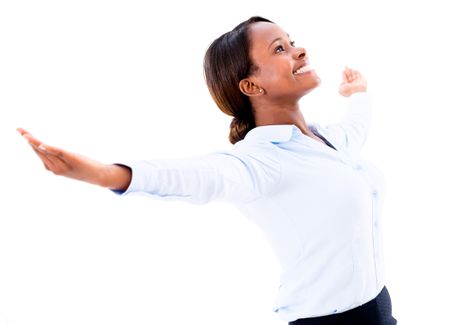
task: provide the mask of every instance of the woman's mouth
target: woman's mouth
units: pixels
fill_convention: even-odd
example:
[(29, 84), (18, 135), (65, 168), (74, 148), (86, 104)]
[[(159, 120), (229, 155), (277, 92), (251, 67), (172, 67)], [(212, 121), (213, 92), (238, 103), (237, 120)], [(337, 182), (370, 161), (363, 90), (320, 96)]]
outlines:
[(292, 73), (295, 75), (297, 75), (306, 73), (312, 70), (313, 70), (312, 67), (311, 68), (309, 64), (307, 64), (299, 68)]

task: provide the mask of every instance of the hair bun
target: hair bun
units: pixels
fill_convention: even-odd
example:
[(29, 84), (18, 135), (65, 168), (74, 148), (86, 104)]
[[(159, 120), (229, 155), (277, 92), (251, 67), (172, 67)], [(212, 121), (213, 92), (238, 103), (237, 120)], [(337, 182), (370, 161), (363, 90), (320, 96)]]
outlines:
[(239, 141), (244, 139), (246, 135), (251, 129), (255, 127), (254, 122), (249, 122), (243, 119), (236, 117), (234, 117), (231, 122), (230, 127), (229, 139), (232, 144), (234, 144)]

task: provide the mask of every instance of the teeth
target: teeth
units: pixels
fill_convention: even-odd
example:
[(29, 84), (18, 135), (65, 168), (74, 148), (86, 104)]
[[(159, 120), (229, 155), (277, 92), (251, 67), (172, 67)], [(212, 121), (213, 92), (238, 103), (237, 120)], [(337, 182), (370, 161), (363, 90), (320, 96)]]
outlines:
[(293, 73), (295, 74), (301, 74), (309, 71), (313, 69), (308, 65), (306, 65), (298, 69)]

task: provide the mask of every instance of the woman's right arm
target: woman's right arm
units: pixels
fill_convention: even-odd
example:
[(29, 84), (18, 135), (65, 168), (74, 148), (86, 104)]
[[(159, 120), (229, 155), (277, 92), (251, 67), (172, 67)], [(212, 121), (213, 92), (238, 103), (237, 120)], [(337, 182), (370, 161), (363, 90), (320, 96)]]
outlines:
[(270, 191), (280, 178), (281, 172), (279, 163), (272, 153), (266, 153), (267, 149), (253, 149), (252, 153), (248, 152), (244, 154), (234, 151), (215, 152), (203, 156), (174, 159), (156, 159), (131, 163), (129, 167), (121, 165), (106, 165), (86, 157), (44, 144), (23, 129), (18, 129), (42, 161), (47, 169), (55, 174), (106, 187), (122, 195), (133, 193), (140, 193), (149, 195), (156, 198), (172, 200), (182, 200), (198, 204), (218, 200), (238, 203), (249, 202), (258, 198)]
[(78, 154), (73, 153), (54, 147), (46, 145), (34, 137), (24, 129), (16, 129), (26, 140), (43, 163), (46, 169), (57, 175), (63, 176), (74, 179), (97, 185), (114, 190), (125, 191), (128, 187), (131, 181), (131, 169), (125, 166), (117, 165), (109, 165), (101, 163)]

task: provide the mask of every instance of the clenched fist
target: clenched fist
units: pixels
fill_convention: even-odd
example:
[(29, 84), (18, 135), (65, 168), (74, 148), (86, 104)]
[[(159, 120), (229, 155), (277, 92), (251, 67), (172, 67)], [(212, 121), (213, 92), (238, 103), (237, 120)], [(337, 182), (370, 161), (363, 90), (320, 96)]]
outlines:
[(343, 73), (343, 80), (339, 87), (339, 93), (343, 96), (347, 97), (357, 92), (363, 92), (367, 91), (367, 82), (360, 72), (356, 70), (346, 67)]

